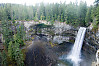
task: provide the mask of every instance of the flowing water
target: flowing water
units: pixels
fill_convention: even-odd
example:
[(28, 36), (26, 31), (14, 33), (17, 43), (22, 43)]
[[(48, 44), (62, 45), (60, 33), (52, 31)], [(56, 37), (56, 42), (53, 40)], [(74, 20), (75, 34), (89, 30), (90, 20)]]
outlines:
[(67, 59), (71, 60), (73, 62), (73, 66), (79, 66), (79, 64), (81, 60), (80, 58), (81, 54), (81, 50), (84, 38), (86, 30), (86, 28), (82, 27), (80, 27), (80, 28), (77, 35), (74, 45), (71, 51), (67, 57)]

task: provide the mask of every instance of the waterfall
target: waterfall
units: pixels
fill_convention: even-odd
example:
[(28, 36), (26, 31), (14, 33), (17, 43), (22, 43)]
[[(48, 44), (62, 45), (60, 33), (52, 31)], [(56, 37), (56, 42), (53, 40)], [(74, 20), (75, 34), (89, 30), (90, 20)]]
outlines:
[(81, 26), (76, 37), (76, 39), (73, 47), (71, 51), (67, 57), (67, 59), (69, 59), (73, 62), (73, 66), (79, 66), (79, 62), (81, 61), (80, 57), (81, 53), (81, 50), (84, 38), (86, 30), (86, 28), (82, 27)]

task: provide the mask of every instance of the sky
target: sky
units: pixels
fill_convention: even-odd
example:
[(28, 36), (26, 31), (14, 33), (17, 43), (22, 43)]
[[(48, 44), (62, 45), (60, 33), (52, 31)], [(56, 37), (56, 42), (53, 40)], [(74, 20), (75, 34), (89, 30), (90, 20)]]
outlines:
[[(12, 3), (21, 4), (32, 5), (36, 5), (34, 4), (42, 2), (47, 3), (60, 3), (60, 1), (62, 2), (66, 2), (67, 4), (71, 2), (76, 2), (77, 1), (78, 3), (82, 0), (0, 0), (0, 3)], [(83, 0), (81, 1), (86, 1), (88, 6), (90, 5), (94, 5), (93, 4), (95, 0)]]

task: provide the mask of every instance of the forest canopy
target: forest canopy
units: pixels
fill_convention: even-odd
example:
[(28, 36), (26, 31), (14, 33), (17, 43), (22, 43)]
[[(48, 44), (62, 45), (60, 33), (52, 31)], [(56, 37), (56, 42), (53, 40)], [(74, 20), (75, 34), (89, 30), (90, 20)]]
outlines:
[[(35, 20), (33, 21), (41, 20), (45, 20), (53, 22), (56, 20), (62, 22), (66, 22), (68, 24), (80, 26), (88, 26), (92, 21), (93, 23), (94, 17), (97, 18), (98, 21), (97, 15), (98, 9), (99, 8), (98, 5), (99, 2), (97, 1), (99, 0), (95, 1), (95, 6), (87, 6), (87, 3), (82, 1), (81, 1), (79, 5), (76, 4), (78, 3), (72, 3), (72, 2), (68, 4), (64, 3), (66, 2), (62, 3), (51, 3), (45, 4), (42, 2), (39, 4), (34, 5), (36, 6), (29, 6), (18, 4), (8, 4), (10, 3), (6, 4), (0, 4), (0, 19), (1, 21), (3, 12), (6, 12), (6, 16), (8, 17), (8, 20), (14, 20), (12, 19), (19, 20)], [(95, 7), (96, 5), (97, 7)]]

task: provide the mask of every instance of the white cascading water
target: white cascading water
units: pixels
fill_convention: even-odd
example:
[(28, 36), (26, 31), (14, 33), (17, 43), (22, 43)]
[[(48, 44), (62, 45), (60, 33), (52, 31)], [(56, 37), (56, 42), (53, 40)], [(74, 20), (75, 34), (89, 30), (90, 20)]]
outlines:
[(67, 57), (67, 59), (69, 59), (73, 62), (73, 66), (79, 66), (79, 62), (81, 61), (80, 57), (81, 53), (81, 50), (84, 38), (86, 30), (86, 28), (82, 27), (80, 27), (80, 28), (77, 35), (74, 45), (71, 51)]

